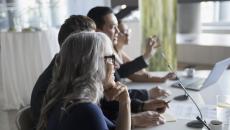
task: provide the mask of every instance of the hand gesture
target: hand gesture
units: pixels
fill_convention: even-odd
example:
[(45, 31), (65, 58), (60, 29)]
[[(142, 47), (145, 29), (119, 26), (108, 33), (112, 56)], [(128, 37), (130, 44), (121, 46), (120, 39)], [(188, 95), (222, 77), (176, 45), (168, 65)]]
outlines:
[(149, 101), (145, 101), (143, 108), (144, 111), (155, 111), (160, 113), (164, 113), (167, 107), (169, 107), (168, 104), (168, 102), (166, 102), (163, 100), (147, 100)]
[(113, 86), (111, 86), (111, 87), (104, 90), (104, 95), (107, 100), (110, 101), (116, 100), (117, 101), (120, 103), (129, 103), (130, 101), (129, 95), (128, 91), (127, 86), (126, 86), (119, 82), (115, 82), (117, 83)]
[(149, 93), (150, 99), (154, 99), (164, 97), (162, 98), (167, 97), (170, 95), (170, 92), (166, 90), (161, 88), (158, 86), (156, 87), (155, 87), (149, 90)]
[(148, 59), (155, 54), (156, 50), (156, 48), (160, 47), (159, 37), (158, 39), (158, 37), (154, 35), (155, 36), (153, 36), (149, 38), (148, 37), (148, 41), (146, 45), (145, 51), (143, 57), (146, 59)]
[(176, 74), (174, 73), (169, 73), (163, 77), (166, 79), (173, 80), (174, 80), (178, 79), (177, 78)]
[(148, 127), (157, 126), (161, 124), (164, 124), (165, 122), (165, 120), (159, 113), (151, 111), (145, 111), (147, 112), (136, 113), (138, 114), (133, 114), (131, 120), (132, 118), (132, 126), (135, 128), (144, 128)]

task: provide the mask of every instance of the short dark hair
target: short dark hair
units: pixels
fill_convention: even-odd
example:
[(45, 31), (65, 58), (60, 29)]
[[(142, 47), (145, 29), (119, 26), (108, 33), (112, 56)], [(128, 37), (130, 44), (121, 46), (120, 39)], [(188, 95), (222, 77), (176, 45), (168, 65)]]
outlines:
[(94, 21), (93, 20), (86, 16), (80, 15), (72, 15), (67, 19), (65, 20), (64, 24), (62, 24), (61, 28), (60, 28), (58, 36), (58, 41), (61, 48), (62, 44), (69, 35), (73, 33), (77, 33), (83, 31), (89, 31), (96, 30), (96, 26)]
[(98, 6), (93, 8), (88, 12), (87, 16), (94, 20), (94, 21), (96, 24), (97, 28), (102, 29), (104, 24), (105, 24), (104, 18), (103, 18), (105, 15), (113, 13), (113, 11), (110, 7), (102, 6)]

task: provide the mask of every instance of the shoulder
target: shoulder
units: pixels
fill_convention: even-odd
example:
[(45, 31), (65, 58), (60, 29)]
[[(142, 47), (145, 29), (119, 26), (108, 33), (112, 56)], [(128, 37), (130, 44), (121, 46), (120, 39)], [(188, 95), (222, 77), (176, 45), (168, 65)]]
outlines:
[(30, 105), (31, 103), (31, 108), (35, 117), (39, 117), (37, 116), (39, 115), (42, 102), (42, 100), (50, 83), (52, 79), (52, 73), (55, 60), (55, 57), (54, 57), (49, 65), (39, 77), (35, 84), (35, 86), (34, 86), (32, 91)]
[(72, 126), (74, 125), (74, 127), (83, 129), (88, 130), (94, 129), (95, 130), (108, 130), (108, 124), (99, 106), (95, 104), (91, 103), (79, 103), (71, 108), (68, 112), (68, 116), (66, 118), (69, 125)]
[(35, 89), (36, 87), (39, 88), (43, 88), (41, 87), (46, 88), (47, 88), (52, 79), (52, 73), (55, 61), (55, 57), (54, 57), (51, 62), (48, 66), (39, 77), (37, 81), (36, 80)]
[(98, 105), (91, 103), (80, 103), (74, 106), (70, 109), (69, 113), (73, 114), (77, 114), (78, 116), (81, 115), (87, 118), (88, 117), (92, 118), (94, 117), (103, 116), (103, 114), (101, 110)]

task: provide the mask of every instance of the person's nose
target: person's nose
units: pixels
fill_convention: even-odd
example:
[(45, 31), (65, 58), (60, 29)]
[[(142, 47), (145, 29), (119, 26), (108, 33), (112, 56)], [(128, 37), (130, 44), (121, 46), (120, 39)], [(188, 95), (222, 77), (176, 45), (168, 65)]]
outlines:
[(115, 34), (121, 33), (120, 32), (120, 31), (118, 27), (115, 27)]

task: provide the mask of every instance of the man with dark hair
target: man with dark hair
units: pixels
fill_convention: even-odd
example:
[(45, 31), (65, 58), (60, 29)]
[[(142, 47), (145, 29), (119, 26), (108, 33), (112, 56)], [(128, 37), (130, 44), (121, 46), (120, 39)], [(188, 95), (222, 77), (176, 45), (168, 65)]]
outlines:
[[(40, 114), (43, 98), (49, 85), (51, 82), (52, 78), (52, 74), (56, 55), (52, 60), (48, 67), (45, 70), (39, 77), (33, 89), (31, 97), (31, 108), (34, 119), (34, 120), (35, 125), (38, 121)], [(59, 31), (58, 38), (60, 48), (63, 42), (70, 34), (79, 32), (84, 31), (94, 31), (96, 28), (96, 26), (93, 20), (86, 16), (78, 15), (73, 15), (66, 19), (64, 24), (61, 27)]]
[(67, 19), (66, 19), (64, 23), (61, 27), (58, 34), (58, 41), (61, 48), (61, 45), (64, 41), (71, 33), (75, 33), (83, 31), (91, 31), (96, 30), (96, 26), (94, 21), (88, 17), (80, 15), (73, 15), (71, 16)]
[[(96, 25), (97, 26), (96, 31), (102, 32), (108, 35), (114, 44), (116, 44), (119, 31), (118, 27), (118, 22), (116, 17), (113, 13), (112, 9), (108, 7), (102, 7), (98, 6), (100, 7), (95, 7), (90, 10), (87, 15), (89, 17), (95, 21)], [(122, 65), (121, 66), (117, 71), (118, 71), (118, 75), (116, 75), (115, 79), (119, 80), (119, 78), (125, 78), (134, 73), (148, 66), (147, 63), (148, 59), (153, 55), (153, 49), (156, 43), (152, 42), (154, 43), (150, 46), (148, 53), (147, 51), (143, 56), (141, 56), (135, 59), (131, 62), (126, 63)]]
[[(163, 100), (147, 100), (151, 98), (148, 97), (155, 97), (154, 94), (158, 94), (154, 87), (148, 91), (146, 90), (130, 90), (130, 95), (132, 102), (132, 112), (137, 113), (137, 112), (141, 112), (142, 113), (134, 114), (132, 116), (132, 126), (135, 127), (147, 127), (164, 123), (163, 119), (159, 115), (159, 114), (152, 111), (155, 111), (160, 112), (164, 112), (165, 108), (165, 106), (162, 101)], [(118, 43), (117, 42), (117, 38), (119, 31), (118, 27), (118, 22), (116, 17), (113, 13), (112, 9), (108, 7), (94, 7), (88, 12), (87, 16), (94, 20), (97, 26), (96, 32), (97, 31), (99, 31), (104, 33), (108, 35), (114, 44)], [(149, 45), (149, 51), (142, 56), (139, 57), (130, 62), (121, 65), (119, 69), (118, 68), (115, 76), (116, 80), (119, 80), (119, 78), (124, 78), (148, 66), (147, 65), (146, 61), (147, 62), (149, 58), (153, 55), (153, 50), (157, 43), (153, 40), (151, 38), (151, 45)], [(102, 107), (105, 113), (109, 117), (116, 117), (114, 113), (110, 113), (110, 110), (106, 110), (111, 107), (111, 104), (107, 104), (107, 102), (103, 102)], [(158, 110), (164, 110), (162, 111), (156, 111)], [(166, 93), (161, 93), (164, 94)], [(143, 112), (146, 111), (148, 112)]]
[(104, 19), (104, 17), (108, 14), (112, 14), (113, 12), (113, 10), (111, 8), (107, 7), (94, 7), (96, 8), (92, 8), (88, 13), (87, 16), (94, 20), (95, 24), (96, 22), (97, 29), (102, 29), (106, 23)]

